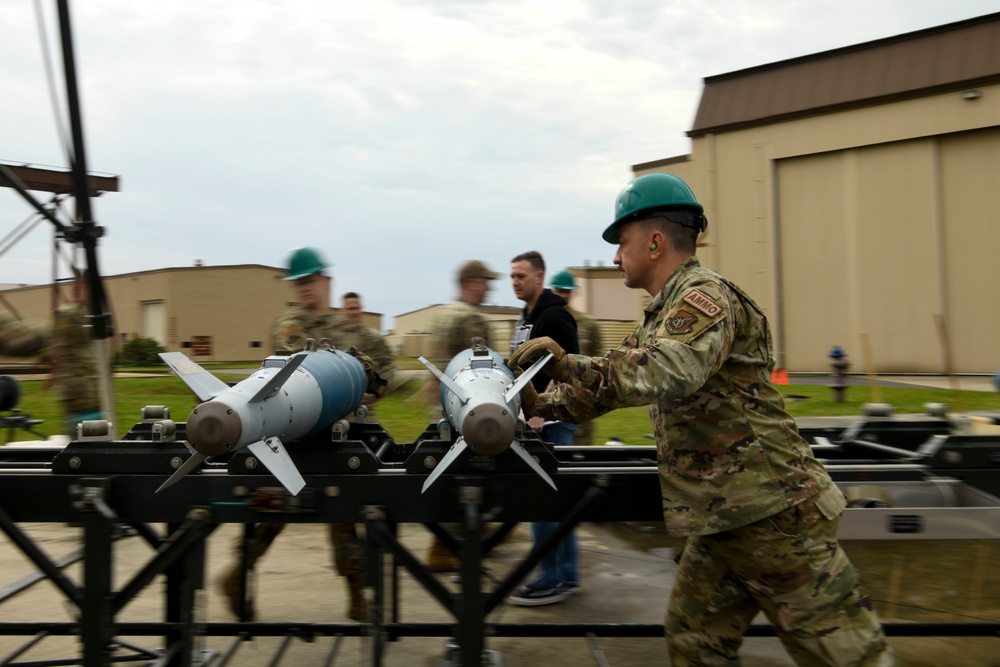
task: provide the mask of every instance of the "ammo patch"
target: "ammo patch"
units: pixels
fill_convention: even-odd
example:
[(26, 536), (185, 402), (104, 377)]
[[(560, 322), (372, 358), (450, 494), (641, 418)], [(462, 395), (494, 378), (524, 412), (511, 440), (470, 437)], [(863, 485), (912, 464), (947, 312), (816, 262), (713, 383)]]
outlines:
[(697, 289), (690, 289), (682, 298), (683, 301), (711, 318), (719, 314), (721, 308), (713, 299)]
[(691, 332), (694, 324), (698, 320), (697, 316), (685, 310), (679, 310), (672, 316), (667, 318), (665, 322), (665, 326), (668, 333), (672, 335), (683, 335)]

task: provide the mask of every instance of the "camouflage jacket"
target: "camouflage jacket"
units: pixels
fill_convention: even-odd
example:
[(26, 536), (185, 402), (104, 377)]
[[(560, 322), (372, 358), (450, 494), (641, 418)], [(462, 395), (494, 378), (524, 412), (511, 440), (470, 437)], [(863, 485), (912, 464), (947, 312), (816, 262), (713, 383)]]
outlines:
[(340, 344), (333, 338), (335, 347), (345, 350), (352, 346), (368, 355), (374, 363), (379, 377), (392, 387), (392, 380), (396, 373), (396, 359), (382, 335), (370, 327), (363, 325), (356, 325), (346, 324), (342, 332), (338, 333)]
[(0, 315), (0, 356), (27, 357), (34, 356), (42, 352), (46, 344), (45, 338), (37, 331), (20, 321), (6, 315)]
[(289, 353), (303, 351), (309, 338), (315, 339), (317, 346), (324, 337), (337, 349), (344, 350), (354, 347), (371, 357), (376, 367), (376, 371), (383, 380), (390, 382), (396, 371), (395, 358), (382, 336), (367, 326), (352, 326), (343, 316), (333, 311), (321, 314), (315, 314), (300, 306), (291, 309), (275, 321), (272, 335), (275, 351), (279, 353)]
[(97, 382), (97, 365), (93, 349), (93, 341), (85, 306), (71, 304), (59, 308), (55, 314), (48, 352), (52, 360), (54, 375), (63, 407), (67, 414), (77, 414), (97, 411), (101, 409), (100, 394)]
[(439, 369), (444, 370), (450, 361), (455, 355), (472, 346), (471, 340), (474, 336), (483, 338), (488, 346), (492, 348), (487, 321), (476, 306), (460, 299), (447, 305), (433, 321), (429, 358)]
[(774, 363), (767, 320), (753, 300), (728, 280), (700, 266), (695, 256), (678, 267), (646, 310), (644, 320), (620, 346), (603, 357), (569, 356), (570, 382), (541, 397), (536, 405), (541, 416), (577, 422), (619, 407), (649, 405), (657, 446), (664, 515), (668, 533), (677, 536), (702, 535), (730, 530), (769, 516), (812, 497), (833, 483), (800, 435), (793, 419), (785, 410), (783, 398), (769, 380)]
[(569, 308), (567, 308), (577, 323), (577, 333), (579, 344), (580, 354), (588, 356), (600, 356), (608, 350), (603, 347), (600, 326), (598, 320), (592, 316)]

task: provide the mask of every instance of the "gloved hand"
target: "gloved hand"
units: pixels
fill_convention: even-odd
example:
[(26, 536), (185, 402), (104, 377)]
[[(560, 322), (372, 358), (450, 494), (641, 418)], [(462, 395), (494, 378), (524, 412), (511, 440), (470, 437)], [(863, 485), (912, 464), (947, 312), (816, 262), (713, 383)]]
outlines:
[(379, 398), (385, 395), (388, 383), (379, 376), (376, 370), (376, 366), (372, 358), (352, 345), (346, 352), (353, 356), (361, 362), (364, 368), (368, 379), (368, 383), (366, 387), (366, 392), (374, 395)]
[[(535, 405), (538, 395), (532, 383), (528, 382), (519, 394), (521, 401), (521, 409), (526, 418), (535, 416)], [(514, 368), (515, 377), (519, 377), (523, 371), (518, 367)]]
[(508, 362), (510, 368), (518, 367), (524, 362), (543, 357), (545, 353), (552, 352), (553, 358), (547, 363), (546, 373), (552, 378), (560, 382), (568, 380), (568, 365), (565, 351), (550, 337), (541, 337), (526, 341), (513, 352)]

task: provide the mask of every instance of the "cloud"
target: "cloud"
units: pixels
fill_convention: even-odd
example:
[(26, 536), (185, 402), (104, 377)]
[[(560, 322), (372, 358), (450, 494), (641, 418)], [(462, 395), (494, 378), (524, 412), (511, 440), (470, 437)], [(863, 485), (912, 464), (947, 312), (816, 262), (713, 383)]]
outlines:
[[(630, 178), (629, 165), (685, 153), (703, 77), (991, 12), (988, 2), (774, 2), (763, 11), (759, 3), (638, 0), (461, 1), (381, 0), (350, 5), (312, 0), (289, 3), (179, 0), (164, 3), (91, 0), (71, 6), (90, 168), (122, 176), (122, 190), (95, 201), (98, 220), (109, 229), (100, 249), (105, 274), (193, 263), (279, 265), (290, 246), (318, 245), (334, 260), (338, 288), (365, 293), (367, 307), (391, 316), (452, 298), (454, 267), (474, 256), (505, 272), (510, 257), (529, 248), (541, 250), (553, 268), (610, 259), (614, 249), (599, 239), (618, 189)], [(55, 127), (32, 4), (26, 1), (0, 6), (0, 70), (5, 102), (0, 107), (0, 160), (66, 165)], [(0, 282), (48, 281), (51, 233), (39, 228), (0, 260)], [(12, 192), (0, 191), (0, 232), (32, 213)], [(492, 302), (518, 305), (501, 279)], [(43, 3), (51, 47), (59, 45), (51, 8)]]

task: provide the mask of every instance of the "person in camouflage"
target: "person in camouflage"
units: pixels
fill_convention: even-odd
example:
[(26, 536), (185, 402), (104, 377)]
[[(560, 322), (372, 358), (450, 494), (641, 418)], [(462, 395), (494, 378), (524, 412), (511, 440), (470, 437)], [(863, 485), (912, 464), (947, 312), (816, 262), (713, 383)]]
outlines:
[[(428, 357), (437, 368), (444, 370), (455, 355), (472, 347), (472, 338), (477, 337), (482, 338), (487, 346), (491, 347), (489, 325), (479, 309), (490, 291), (491, 284), (500, 274), (492, 271), (480, 260), (471, 260), (460, 266), (457, 276), (459, 295), (457, 299), (444, 307), (432, 322), (430, 346)], [(426, 565), (432, 572), (446, 572), (458, 569), (459, 560), (434, 536), (428, 551)], [(425, 385), (434, 421), (442, 417), (440, 405), (440, 384), (435, 378)]]
[(43, 352), (46, 346), (46, 339), (44, 335), (21, 321), (5, 314), (0, 314), (0, 356), (21, 357), (29, 357), (38, 355)]
[(860, 590), (857, 573), (837, 541), (837, 529), (846, 500), (801, 437), (769, 375), (774, 366), (771, 337), (766, 318), (755, 302), (733, 282), (703, 267), (695, 256), (697, 234), (705, 229), (703, 210), (686, 184), (673, 174), (657, 173), (635, 178), (616, 198), (616, 217), (602, 237), (618, 247), (614, 260), (628, 287), (645, 290), (653, 297), (643, 320), (618, 348), (599, 358), (565, 354), (553, 341), (530, 340), (509, 359), (513, 367), (549, 350), (555, 354), (550, 372), (563, 383), (532, 401), (521, 394), (530, 411), (546, 418), (580, 421), (626, 406), (649, 405), (656, 438), (665, 523), (669, 535), (688, 537), (679, 565), (664, 627), (672, 665), (737, 666), (743, 636), (756, 613), (763, 611), (798, 665), (887, 666), (896, 664), (870, 600)]
[(78, 424), (90, 420), (99, 420), (103, 418), (97, 374), (98, 370), (88, 320), (89, 294), (85, 276), (79, 273), (73, 280), (73, 301), (59, 307), (55, 313), (47, 353), (51, 363), (51, 371), (44, 388), (57, 387), (60, 403), (63, 409), (65, 429), (70, 436), (75, 436)]
[[(353, 346), (370, 357), (382, 382), (388, 384), (396, 372), (395, 360), (382, 337), (368, 327), (351, 321), (330, 308), (330, 285), (332, 278), (324, 273), (328, 265), (316, 249), (298, 248), (292, 251), (287, 264), (289, 273), (284, 279), (292, 282), (299, 303), (275, 321), (272, 336), (275, 353), (289, 354), (309, 349), (309, 340), (318, 344), (325, 339), (337, 349), (347, 351)], [(353, 620), (366, 621), (368, 614), (363, 594), (363, 550), (354, 523), (329, 523), (329, 533), (337, 572), (345, 578), (349, 595), (347, 614)], [(251, 619), (255, 616), (251, 599), (248, 609), (244, 609), (242, 546), (242, 540), (237, 544), (237, 562), (225, 571), (220, 579), (221, 586), (230, 603), (230, 608), (235, 616)], [(257, 525), (248, 550), (246, 569), (250, 569), (266, 552), (285, 527), (283, 523), (263, 523)]]
[[(479, 309), (490, 291), (491, 284), (500, 274), (492, 271), (480, 260), (472, 260), (462, 265), (458, 272), (459, 297), (442, 309), (441, 313), (436, 316), (431, 326), (432, 334), (429, 359), (440, 369), (444, 369), (454, 356), (472, 346), (471, 340), (475, 337), (483, 338), (488, 347), (492, 347), (488, 323)], [(437, 391), (435, 387), (434, 395), (436, 401)]]
[[(599, 356), (605, 352), (602, 342), (600, 324), (596, 317), (576, 310), (567, 305), (566, 308), (576, 321), (580, 354), (587, 356)], [(554, 275), (550, 287), (553, 293), (569, 302), (576, 287), (574, 274), (567, 268)], [(594, 421), (588, 420), (578, 425), (573, 435), (572, 446), (589, 446), (593, 444), (594, 429)]]
[[(384, 338), (381, 334), (362, 322), (363, 309), (360, 295), (355, 292), (347, 292), (342, 296), (340, 314), (344, 321), (344, 325), (331, 339), (336, 347), (345, 350), (352, 346), (368, 355), (375, 364), (381, 379), (390, 385), (396, 373), (396, 360)], [(374, 404), (376, 397), (372, 394), (366, 394), (364, 401), (368, 409), (368, 420), (374, 420)]]

